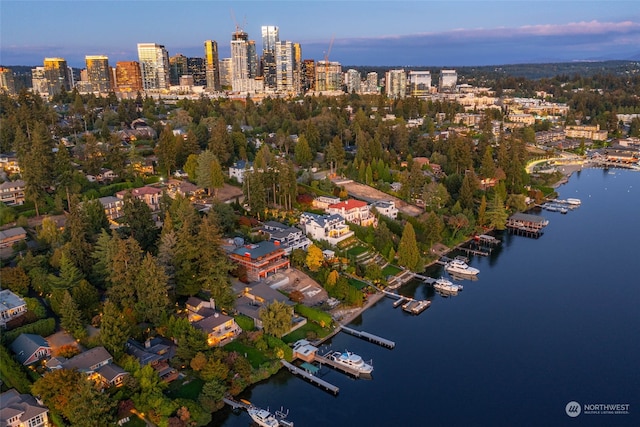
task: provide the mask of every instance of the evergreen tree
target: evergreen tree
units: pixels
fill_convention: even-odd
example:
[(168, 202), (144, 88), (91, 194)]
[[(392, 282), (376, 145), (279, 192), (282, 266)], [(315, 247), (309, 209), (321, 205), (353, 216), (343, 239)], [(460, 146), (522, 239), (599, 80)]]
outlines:
[(506, 222), (508, 218), (508, 213), (504, 206), (503, 200), (499, 194), (495, 193), (494, 197), (490, 200), (488, 208), (487, 207), (486, 217), (488, 224), (488, 226), (497, 230), (504, 230), (506, 227)]
[(40, 215), (40, 209), (46, 196), (45, 189), (51, 185), (52, 181), (54, 157), (53, 156), (53, 141), (47, 127), (41, 122), (36, 122), (30, 140), (30, 146), (21, 148), (18, 152), (18, 160), (21, 166), (21, 176), (25, 183), (25, 198), (34, 203), (37, 217)]
[(477, 190), (478, 184), (473, 172), (469, 172), (464, 175), (460, 191), (459, 200), (461, 205), (463, 209), (474, 209), (474, 199), (473, 197), (476, 190)]
[(143, 251), (153, 251), (155, 248), (155, 243), (160, 231), (156, 226), (151, 209), (144, 201), (133, 197), (129, 194), (126, 194), (123, 201), (122, 213), (123, 213), (122, 219), (126, 227), (119, 230), (125, 237), (132, 237), (137, 240)]
[(215, 123), (211, 131), (208, 146), (208, 151), (215, 153), (215, 155), (221, 164), (227, 164), (233, 153), (233, 141), (227, 129), (227, 126), (223, 118), (219, 118)]
[(129, 309), (133, 307), (135, 303), (135, 295), (136, 283), (142, 260), (142, 250), (136, 240), (132, 238), (122, 239), (114, 236), (114, 251), (111, 255), (108, 266), (109, 270), (108, 284), (109, 285), (107, 294), (112, 302), (124, 309)]
[(126, 342), (130, 335), (130, 327), (122, 311), (117, 305), (108, 300), (104, 303), (103, 307), (100, 331), (100, 340), (103, 345), (115, 359), (119, 359), (124, 353)]
[(483, 227), (486, 223), (486, 216), (487, 204), (486, 197), (483, 193), (478, 211), (477, 220), (478, 225)]
[(179, 148), (179, 144), (177, 138), (181, 138), (174, 135), (172, 127), (168, 125), (163, 128), (157, 143), (155, 150), (158, 160), (159, 171), (166, 176), (170, 176), (176, 167)]
[(167, 292), (167, 288), (168, 278), (163, 268), (151, 254), (147, 253), (141, 265), (137, 280), (135, 284), (136, 288), (136, 297), (137, 301), (135, 307), (137, 313), (137, 317), (140, 321), (158, 324), (163, 314), (167, 309), (169, 305), (169, 300)]
[(69, 332), (77, 339), (83, 338), (86, 334), (82, 317), (82, 314), (77, 305), (68, 291), (64, 291), (64, 295), (60, 307), (61, 324), (62, 328)]
[(298, 165), (303, 168), (307, 168), (310, 164), (313, 159), (313, 156), (309, 145), (307, 139), (304, 135), (301, 135), (294, 149), (294, 154), (295, 160)]
[(416, 271), (420, 263), (420, 253), (418, 247), (414, 229), (411, 223), (407, 221), (398, 247), (398, 264), (402, 266), (406, 267), (412, 271)]

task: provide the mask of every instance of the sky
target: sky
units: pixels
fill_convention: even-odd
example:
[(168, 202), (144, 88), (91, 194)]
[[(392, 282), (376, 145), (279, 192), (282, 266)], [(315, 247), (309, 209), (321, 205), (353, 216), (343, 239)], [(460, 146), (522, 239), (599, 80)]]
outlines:
[(204, 57), (204, 40), (217, 40), (221, 58), (229, 57), (231, 34), (239, 25), (255, 41), (259, 52), (262, 48), (261, 25), (279, 26), (280, 40), (301, 43), (303, 59), (338, 61), (343, 65), (403, 67), (408, 66), (471, 66), (527, 63), (612, 60), (640, 60), (640, 0), (577, 1), (556, 0), (446, 1), (424, 0), (350, 0), (228, 1), (96, 0), (60, 1), (0, 0), (0, 65), (42, 65), (45, 57), (63, 57), (73, 67), (85, 68), (85, 55), (107, 55), (110, 62), (137, 60), (137, 43), (157, 43), (165, 46), (170, 56), (180, 53), (189, 57)]

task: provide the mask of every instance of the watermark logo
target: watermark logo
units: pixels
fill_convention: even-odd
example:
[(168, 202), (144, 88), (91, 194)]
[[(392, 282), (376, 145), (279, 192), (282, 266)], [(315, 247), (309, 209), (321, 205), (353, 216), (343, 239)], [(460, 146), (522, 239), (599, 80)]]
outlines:
[(574, 401), (569, 401), (565, 407), (565, 411), (568, 416), (573, 418), (579, 416), (581, 412), (581, 406), (578, 402)]
[(565, 405), (565, 411), (568, 416), (574, 418), (581, 414), (588, 415), (628, 415), (630, 412), (630, 405), (628, 404), (615, 403), (611, 404), (599, 403), (590, 403), (582, 405), (575, 401), (571, 401)]

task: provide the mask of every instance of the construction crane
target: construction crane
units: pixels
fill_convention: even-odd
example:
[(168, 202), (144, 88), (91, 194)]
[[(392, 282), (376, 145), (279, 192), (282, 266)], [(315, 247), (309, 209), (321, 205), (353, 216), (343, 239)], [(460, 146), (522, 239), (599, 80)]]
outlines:
[(334, 41), (335, 35), (336, 34), (333, 34), (330, 41), (329, 47), (327, 51), (324, 56), (325, 68), (325, 90), (329, 90), (329, 55)]

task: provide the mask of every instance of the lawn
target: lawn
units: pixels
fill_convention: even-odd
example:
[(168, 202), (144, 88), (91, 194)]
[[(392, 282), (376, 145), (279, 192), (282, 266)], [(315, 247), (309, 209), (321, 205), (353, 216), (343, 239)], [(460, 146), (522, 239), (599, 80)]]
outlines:
[(364, 282), (351, 277), (349, 277), (348, 280), (350, 285), (354, 287), (359, 290), (360, 290), (368, 286), (368, 284)]
[(368, 250), (366, 247), (360, 246), (356, 246), (347, 250), (348, 255), (357, 256), (367, 251)]
[(383, 268), (382, 271), (383, 277), (394, 276), (401, 272), (403, 270), (395, 265), (389, 264)]
[(169, 386), (167, 390), (167, 395), (173, 399), (180, 398), (190, 399), (196, 402), (204, 384), (204, 381), (198, 378), (193, 378), (187, 383), (180, 381), (173, 381)]
[(270, 359), (266, 357), (263, 353), (257, 350), (256, 348), (243, 344), (236, 340), (224, 346), (224, 350), (229, 351), (235, 351), (242, 355), (246, 356), (253, 368), (258, 368), (262, 364), (269, 361)]
[(332, 331), (328, 328), (323, 328), (316, 323), (308, 321), (304, 326), (299, 328), (287, 335), (281, 338), (285, 343), (290, 344), (295, 342), (301, 339), (307, 339), (307, 334), (311, 332), (314, 333), (317, 338), (321, 338), (326, 336)]

